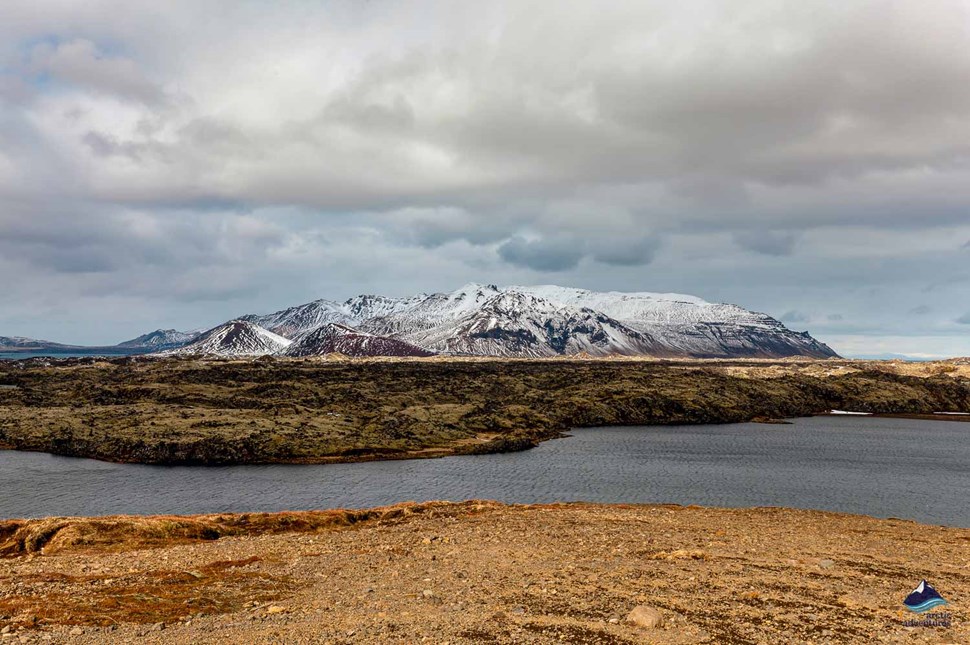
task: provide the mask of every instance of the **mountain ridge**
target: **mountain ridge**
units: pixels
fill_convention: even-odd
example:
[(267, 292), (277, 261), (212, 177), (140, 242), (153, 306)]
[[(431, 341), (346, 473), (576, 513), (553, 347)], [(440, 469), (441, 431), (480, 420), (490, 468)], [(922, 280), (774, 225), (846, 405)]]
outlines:
[[(774, 317), (732, 304), (708, 302), (696, 296), (676, 293), (597, 291), (552, 285), (498, 287), (494, 284), (469, 283), (453, 291), (400, 297), (360, 294), (340, 302), (322, 298), (267, 314), (246, 314), (206, 331), (183, 332), (172, 329), (159, 329), (116, 345), (116, 349), (163, 355), (199, 354), (220, 356), (319, 355), (336, 352), (356, 356), (419, 356), (431, 354), (536, 358), (565, 355), (724, 358), (838, 357), (835, 351), (806, 332), (792, 331)], [(71, 351), (73, 346), (16, 337), (0, 337), (0, 348), (6, 343), (16, 351), (31, 348)]]
[(617, 354), (707, 358), (808, 356), (822, 358), (838, 356), (833, 350), (804, 332), (794, 332), (772, 317), (731, 304), (712, 303), (688, 294), (640, 292), (600, 292), (552, 285), (499, 287), (493, 284), (469, 283), (454, 291), (395, 298), (371, 294), (354, 296), (343, 302), (321, 299), (265, 315), (250, 314), (239, 317), (293, 340), (325, 324), (339, 324), (357, 331), (405, 342), (435, 353), (519, 357), (537, 357), (585, 353), (596, 356)]

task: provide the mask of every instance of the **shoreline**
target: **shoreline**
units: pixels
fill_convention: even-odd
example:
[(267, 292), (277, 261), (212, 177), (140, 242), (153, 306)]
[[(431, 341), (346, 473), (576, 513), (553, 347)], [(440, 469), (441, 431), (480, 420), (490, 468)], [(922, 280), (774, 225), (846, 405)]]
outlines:
[[(8, 549), (0, 559), (0, 626), (32, 643), (48, 635), (58, 642), (89, 643), (137, 639), (141, 642), (289, 642), (305, 640), (340, 642), (561, 642), (770, 643), (788, 641), (870, 642), (884, 637), (960, 641), (970, 638), (970, 578), (964, 573), (970, 529), (940, 527), (903, 520), (769, 507), (731, 509), (668, 505), (584, 504), (505, 505), (486, 501), (414, 503), (354, 511), (192, 516), (125, 516), (0, 522), (0, 545)], [(952, 627), (911, 633), (905, 622), (916, 616), (902, 609), (901, 600), (924, 577), (951, 603)], [(640, 604), (659, 610), (664, 625), (647, 629), (625, 623), (626, 614)]]
[(723, 424), (811, 416), (837, 409), (954, 421), (967, 418), (931, 413), (970, 411), (970, 366), (961, 364), (881, 364), (847, 361), (746, 361), (524, 360), (224, 361), (213, 362), (182, 359), (79, 361), (60, 366), (0, 364), (0, 384), (14, 386), (0, 389), (0, 447), (116, 462), (166, 465), (317, 464), (510, 452), (527, 449), (576, 428), (602, 426)]
[[(376, 451), (359, 455), (342, 455), (324, 456), (297, 461), (292, 460), (259, 462), (221, 463), (215, 466), (287, 465), (302, 466), (359, 463), (368, 463), (379, 461), (409, 460), (510, 453), (531, 450), (546, 441), (569, 438), (572, 430), (593, 430), (599, 427), (625, 427), (622, 423), (606, 426), (579, 426), (566, 429), (534, 443), (529, 441), (515, 442), (505, 441), (501, 448), (488, 440), (467, 444), (465, 448), (426, 449), (412, 452), (386, 452)], [(731, 425), (737, 423), (751, 423), (769, 425), (792, 425), (792, 419), (820, 417), (838, 417), (847, 416), (828, 412), (821, 412), (797, 417), (775, 418), (756, 417), (745, 421), (714, 422), (703, 424), (672, 424), (632, 425), (628, 427), (688, 427), (700, 425)], [(210, 464), (155, 463), (139, 461), (126, 461), (19, 448), (7, 448), (0, 444), (0, 451), (29, 452), (76, 459), (88, 459), (121, 465), (178, 466), (206, 467)], [(877, 418), (970, 423), (970, 413), (952, 413), (913, 414), (867, 413), (863, 416)]]

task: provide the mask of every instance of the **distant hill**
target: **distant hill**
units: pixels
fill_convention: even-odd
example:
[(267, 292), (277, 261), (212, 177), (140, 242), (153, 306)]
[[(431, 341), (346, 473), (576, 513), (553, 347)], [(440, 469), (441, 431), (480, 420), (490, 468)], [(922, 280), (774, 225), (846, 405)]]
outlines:
[(250, 322), (233, 320), (203, 333), (192, 342), (177, 349), (162, 352), (167, 355), (204, 355), (227, 356), (256, 356), (278, 354), (291, 345), (291, 341)]
[(77, 347), (44, 340), (40, 340), (23, 337), (12, 337), (0, 336), (0, 352), (32, 352), (50, 350), (70, 351)]
[(172, 329), (159, 329), (137, 337), (131, 340), (119, 343), (117, 347), (128, 348), (143, 348), (149, 351), (161, 351), (169, 349), (173, 349), (184, 346), (199, 337), (202, 332), (198, 331), (190, 332), (182, 332)]

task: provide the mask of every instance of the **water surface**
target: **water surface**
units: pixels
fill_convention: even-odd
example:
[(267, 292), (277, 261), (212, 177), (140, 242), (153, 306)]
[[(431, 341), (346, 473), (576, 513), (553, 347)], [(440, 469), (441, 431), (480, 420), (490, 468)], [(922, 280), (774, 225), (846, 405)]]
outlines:
[(0, 359), (19, 360), (34, 358), (46, 358), (57, 359), (87, 357), (120, 357), (145, 354), (145, 350), (141, 348), (118, 348), (114, 347), (102, 348), (95, 347), (93, 348), (78, 348), (74, 350), (59, 351), (55, 350), (37, 350), (6, 352), (0, 352)]
[(0, 517), (270, 511), (376, 506), (404, 501), (486, 499), (523, 503), (563, 501), (696, 504), (728, 507), (785, 506), (914, 519), (930, 523), (970, 527), (970, 424), (964, 422), (854, 417), (817, 417), (797, 420), (791, 425), (740, 424), (707, 426), (615, 427), (575, 430), (570, 437), (546, 442), (531, 451), (507, 454), (312, 466), (290, 465), (210, 467), (168, 467), (114, 464), (34, 453), (0, 451)]

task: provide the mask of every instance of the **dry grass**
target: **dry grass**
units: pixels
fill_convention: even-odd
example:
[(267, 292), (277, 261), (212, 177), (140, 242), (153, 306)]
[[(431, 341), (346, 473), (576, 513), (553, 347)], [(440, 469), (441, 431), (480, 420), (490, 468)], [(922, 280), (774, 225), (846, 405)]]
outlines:
[(216, 540), (222, 537), (233, 536), (316, 532), (340, 529), (364, 523), (396, 523), (417, 515), (454, 516), (478, 512), (494, 504), (472, 501), (463, 503), (432, 502), (419, 504), (401, 504), (365, 510), (337, 510), (271, 513), (223, 514), (188, 516), (114, 516), (90, 518), (55, 518), (0, 521), (0, 557), (15, 557), (33, 554), (50, 554), (81, 551), (93, 553), (113, 552)]
[[(245, 569), (261, 560), (257, 556), (237, 561), (220, 561), (188, 571), (155, 570), (134, 572), (127, 575), (72, 575), (49, 573), (17, 578), (17, 584), (27, 588), (27, 592), (0, 599), (0, 614), (30, 616), (19, 625), (110, 625), (123, 622), (142, 623), (168, 622), (201, 614), (218, 614), (236, 611), (251, 602), (270, 602), (293, 592), (296, 586), (290, 578), (270, 575)], [(0, 585), (9, 582), (0, 578)]]

